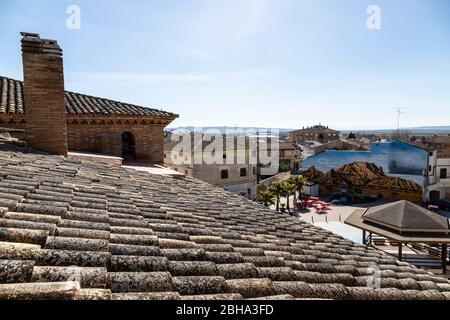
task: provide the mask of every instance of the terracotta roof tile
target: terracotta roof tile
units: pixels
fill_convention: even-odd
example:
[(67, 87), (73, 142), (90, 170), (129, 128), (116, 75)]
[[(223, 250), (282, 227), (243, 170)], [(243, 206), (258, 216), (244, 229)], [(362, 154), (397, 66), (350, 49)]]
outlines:
[[(450, 283), (445, 279), (396, 260), (383, 253), (352, 242), (332, 233), (287, 216), (283, 216), (235, 195), (191, 178), (177, 179), (155, 176), (146, 173), (112, 168), (105, 165), (42, 154), (5, 145), (0, 145), (0, 298), (55, 299), (177, 300), (270, 299), (450, 299)], [(373, 281), (369, 268), (375, 265), (381, 270), (381, 289), (371, 289), (366, 286)], [(96, 102), (91, 99), (84, 99), (83, 108)]]
[[(69, 115), (97, 115), (108, 116), (112, 115), (135, 116), (156, 116), (174, 119), (179, 116), (169, 112), (130, 104), (92, 96), (65, 91), (65, 101), (66, 113)], [(23, 114), (27, 111), (24, 103), (23, 82), (3, 77), (0, 76), (0, 114)]]

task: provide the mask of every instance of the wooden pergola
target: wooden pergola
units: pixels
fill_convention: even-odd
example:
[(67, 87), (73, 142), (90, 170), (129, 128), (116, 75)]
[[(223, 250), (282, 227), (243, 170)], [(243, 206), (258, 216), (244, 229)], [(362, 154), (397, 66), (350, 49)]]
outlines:
[(345, 221), (345, 223), (362, 230), (363, 236), (363, 244), (368, 245), (372, 244), (373, 235), (377, 235), (388, 239), (398, 243), (398, 260), (403, 261), (403, 248), (405, 244), (420, 244), (437, 245), (441, 246), (441, 261), (443, 273), (447, 274), (448, 250), (448, 245), (450, 242), (450, 233), (449, 220), (446, 218), (421, 207), (406, 201), (403, 201), (366, 209), (356, 209)]

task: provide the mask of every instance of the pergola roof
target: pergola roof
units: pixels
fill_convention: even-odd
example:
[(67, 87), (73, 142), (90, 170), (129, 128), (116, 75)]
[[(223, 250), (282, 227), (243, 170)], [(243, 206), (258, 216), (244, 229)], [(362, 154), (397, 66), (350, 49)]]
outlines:
[(434, 232), (449, 233), (449, 223), (448, 219), (442, 216), (408, 201), (398, 201), (400, 202), (391, 203), (370, 208), (364, 213), (362, 217), (364, 221), (372, 223), (399, 231), (400, 232)]
[(450, 234), (445, 234), (433, 232), (409, 232), (403, 234), (395, 230), (380, 225), (376, 225), (367, 221), (363, 221), (363, 216), (368, 209), (356, 209), (344, 222), (349, 225), (360, 229), (368, 232), (374, 234), (399, 242), (404, 243), (417, 243), (440, 244), (450, 244)]

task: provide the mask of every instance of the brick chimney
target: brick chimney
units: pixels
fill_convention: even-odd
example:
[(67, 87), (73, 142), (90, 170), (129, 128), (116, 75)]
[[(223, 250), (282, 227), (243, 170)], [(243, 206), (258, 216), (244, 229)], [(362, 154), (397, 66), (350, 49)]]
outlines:
[(22, 49), (24, 80), (24, 91), (26, 126), (27, 136), (26, 140), (29, 146), (37, 150), (45, 151), (61, 155), (67, 155), (68, 149), (67, 127), (65, 110), (63, 60), (62, 50), (56, 41), (52, 40), (41, 39), (39, 34), (28, 33), (22, 32)]

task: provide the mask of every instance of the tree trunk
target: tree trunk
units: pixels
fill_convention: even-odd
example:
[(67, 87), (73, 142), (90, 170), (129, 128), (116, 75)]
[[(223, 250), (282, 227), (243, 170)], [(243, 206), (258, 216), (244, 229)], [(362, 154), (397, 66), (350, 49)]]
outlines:
[(280, 206), (280, 198), (278, 195), (277, 198), (276, 211), (279, 212)]
[(287, 199), (287, 203), (286, 207), (288, 212), (291, 213), (290, 208), (290, 197), (288, 194)]

